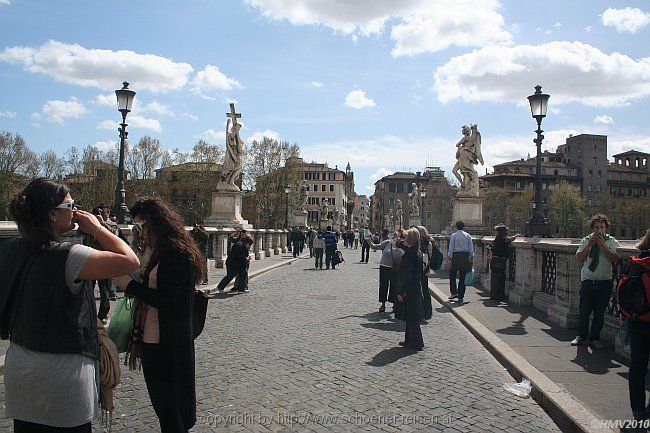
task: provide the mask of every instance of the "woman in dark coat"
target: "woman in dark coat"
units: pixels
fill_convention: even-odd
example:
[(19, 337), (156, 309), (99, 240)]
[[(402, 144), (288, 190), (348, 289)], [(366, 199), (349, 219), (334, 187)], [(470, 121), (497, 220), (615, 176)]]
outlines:
[(520, 235), (515, 235), (511, 237), (507, 237), (507, 226), (500, 224), (494, 227), (496, 234), (492, 247), (492, 253), (490, 261), (491, 282), (490, 291), (490, 300), (501, 300), (505, 299), (506, 262), (509, 255), (509, 247), (511, 242)]
[(432, 306), (431, 295), (429, 291), (429, 262), (433, 252), (433, 246), (431, 242), (431, 238), (427, 230), (424, 226), (417, 226), (420, 236), (420, 250), (423, 256), (424, 268), (426, 269), (422, 272), (421, 279), (421, 286), (423, 298), (423, 302), (425, 315), (424, 319), (429, 320), (432, 316)]
[(136, 281), (127, 276), (115, 279), (119, 286), (126, 288), (126, 295), (135, 297), (139, 301), (133, 309), (134, 331), (127, 353), (127, 360), (132, 368), (136, 367), (140, 356), (145, 380), (153, 408), (159, 420), (162, 433), (186, 433), (196, 422), (195, 366), (192, 318), (195, 287), (204, 277), (205, 268), (203, 256), (190, 236), (184, 229), (182, 218), (159, 198), (139, 200), (131, 209), (135, 225), (140, 227), (142, 236), (154, 249), (145, 269), (142, 282)]
[(398, 310), (395, 318), (406, 321), (405, 340), (398, 344), (411, 349), (422, 350), (424, 346), (420, 326), (420, 322), (425, 316), (424, 305), (421, 285), (423, 269), (423, 263), (422, 254), (419, 250), (420, 240), (419, 232), (416, 228), (412, 228), (404, 232), (405, 237), (404, 244), (405, 252), (401, 261), (399, 278), (400, 282), (398, 290)]

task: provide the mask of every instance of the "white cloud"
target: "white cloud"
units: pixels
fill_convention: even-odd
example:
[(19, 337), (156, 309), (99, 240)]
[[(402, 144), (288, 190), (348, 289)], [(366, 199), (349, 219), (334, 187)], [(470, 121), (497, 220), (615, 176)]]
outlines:
[(174, 113), (171, 110), (168, 105), (162, 104), (156, 101), (147, 104), (143, 109), (143, 111), (152, 111), (156, 113), (161, 115), (165, 115), (170, 117), (174, 117)]
[(384, 177), (385, 176), (393, 174), (395, 172), (392, 170), (387, 169), (383, 167), (381, 168), (380, 168), (374, 173), (370, 176), (370, 179), (375, 181), (380, 179)]
[(310, 85), (316, 88), (321, 88), (325, 85), (321, 82), (317, 81), (312, 81)]
[(112, 150), (115, 150), (118, 143), (117, 141), (107, 140), (109, 141), (97, 141), (94, 145), (97, 149), (104, 152)]
[(0, 111), (0, 118), (16, 118), (16, 112), (6, 111)]
[(27, 47), (19, 46), (7, 48), (0, 53), (0, 60), (13, 64), (21, 64), (26, 71), (43, 74), (51, 77), (58, 82), (105, 89), (116, 89), (126, 79), (131, 82), (130, 88), (136, 91), (144, 89), (154, 92), (165, 92), (183, 87), (188, 81), (188, 76), (193, 70), (189, 64), (176, 62), (167, 58), (150, 54), (140, 54), (126, 50), (115, 51), (100, 49), (89, 49), (76, 44), (68, 44), (51, 40), (39, 47)]
[(601, 15), (602, 25), (614, 27), (617, 31), (621, 33), (625, 32), (634, 33), (646, 26), (650, 21), (650, 14), (636, 8), (627, 7), (623, 9), (615, 9), (610, 7)]
[(108, 107), (117, 109), (117, 99), (115, 94), (98, 94), (92, 102), (92, 103), (99, 106)]
[(553, 24), (553, 27), (559, 28), (563, 25), (559, 22), (555, 22), (557, 23)]
[(650, 137), (646, 136), (622, 135), (616, 135), (614, 136), (608, 136), (608, 156), (609, 156), (631, 150), (633, 150), (650, 153)]
[(216, 131), (213, 129), (207, 129), (209, 130), (203, 132), (200, 136), (200, 138), (202, 138), (208, 141), (220, 143), (225, 143), (226, 135), (225, 130), (223, 131)]
[(193, 122), (194, 122), (198, 120), (198, 116), (195, 115), (190, 113), (182, 113), (181, 116), (188, 119), (189, 120)]
[(607, 124), (613, 124), (615, 123), (614, 120), (611, 116), (607, 115), (599, 115), (594, 119), (594, 123)]
[(591, 32), (593, 28), (591, 27), (593, 26), (589, 25), (585, 27), (585, 31), (587, 32)]
[(9, 0), (0, 0), (0, 4), (9, 5), (11, 5), (11, 1)]
[(506, 101), (526, 103), (526, 96), (532, 93), (533, 86), (540, 83), (551, 96), (550, 104), (577, 102), (592, 106), (617, 106), (627, 104), (650, 94), (650, 57), (636, 60), (619, 53), (605, 54), (595, 47), (579, 42), (566, 42), (562, 41), (533, 46), (523, 45), (509, 47), (491, 46), (452, 58), (449, 62), (435, 69), (434, 79), (439, 101), (444, 103), (457, 99), (471, 102), (484, 101)]
[[(134, 128), (147, 129), (151, 130), (155, 132), (161, 132), (162, 128), (159, 120), (146, 118), (138, 114), (131, 113), (126, 119), (127, 123), (127, 133), (129, 128)], [(116, 129), (120, 127), (117, 121), (112, 120), (108, 119), (100, 122), (97, 126), (97, 128), (102, 129)]]
[(493, 43), (509, 43), (512, 35), (505, 29), (503, 17), (497, 12), (500, 5), (499, 0), (402, 0), (398, 2), (393, 0), (374, 0), (370, 8), (366, 0), (348, 0), (344, 2), (336, 0), (245, 0), (249, 4), (258, 8), (265, 17), (274, 20), (287, 20), (295, 25), (323, 25), (343, 34), (350, 35), (356, 40), (357, 35), (369, 35), (382, 33), (388, 23), (394, 24), (390, 30), (392, 40), (396, 42), (391, 53), (395, 56), (413, 55), (429, 51), (435, 52), (453, 45), (464, 47), (471, 46), (482, 46)]
[(53, 123), (64, 124), (65, 120), (71, 118), (78, 118), (89, 112), (76, 98), (72, 97), (68, 101), (54, 100), (48, 100), (43, 106), (41, 113), (33, 113), (32, 118), (35, 122), (43, 118)]
[(365, 91), (361, 90), (353, 90), (347, 95), (343, 104), (345, 106), (359, 110), (368, 107), (374, 107), (376, 106), (375, 102), (367, 97)]
[(280, 137), (279, 133), (275, 131), (268, 129), (267, 129), (263, 131), (257, 131), (252, 134), (247, 140), (249, 143), (253, 141), (260, 141), (265, 137), (272, 139), (278, 140)]
[(216, 91), (230, 91), (234, 89), (240, 89), (244, 87), (236, 80), (228, 77), (220, 71), (218, 67), (211, 65), (207, 65), (203, 70), (198, 72), (196, 76), (192, 81), (191, 87), (194, 93), (208, 99), (215, 99), (205, 93), (215, 92)]

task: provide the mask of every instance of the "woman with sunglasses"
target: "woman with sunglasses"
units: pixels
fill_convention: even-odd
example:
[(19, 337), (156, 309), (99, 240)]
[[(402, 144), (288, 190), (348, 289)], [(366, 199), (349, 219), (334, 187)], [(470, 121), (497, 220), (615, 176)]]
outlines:
[(159, 420), (162, 433), (186, 433), (196, 422), (196, 412), (194, 346), (192, 328), (193, 303), (195, 287), (205, 276), (204, 258), (184, 226), (181, 216), (159, 198), (138, 200), (130, 210), (139, 234), (153, 250), (143, 275), (143, 282), (133, 281), (129, 275), (113, 279), (119, 286), (125, 289), (125, 294), (136, 298), (133, 310), (134, 331), (127, 352), (126, 361), (131, 369), (137, 369), (141, 362), (143, 373), (153, 408)]
[[(88, 212), (77, 210), (66, 186), (54, 180), (39, 178), (32, 181), (11, 200), (10, 211), (22, 236), (5, 242), (0, 249), (0, 337), (11, 341), (5, 360), (5, 388), (6, 416), (14, 419), (14, 432), (27, 433), (48, 431), (90, 433), (92, 420), (99, 412), (98, 404), (99, 396), (96, 379), (99, 355), (95, 302), (90, 280), (110, 278), (138, 269), (138, 259), (126, 243), (101, 226), (96, 217)], [(61, 241), (62, 235), (74, 228), (74, 217), (82, 231), (94, 236), (104, 249), (100, 251), (84, 246)]]

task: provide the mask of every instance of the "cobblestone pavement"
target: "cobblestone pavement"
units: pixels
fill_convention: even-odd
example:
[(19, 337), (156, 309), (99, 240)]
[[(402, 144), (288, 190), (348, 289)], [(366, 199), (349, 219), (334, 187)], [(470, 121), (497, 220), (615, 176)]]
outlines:
[[(314, 270), (312, 260), (304, 259), (252, 279), (249, 294), (225, 295), (211, 301), (205, 331), (196, 341), (197, 423), (192, 432), (374, 431), (391, 432), (434, 431), (457, 432), (546, 432), (559, 431), (545, 412), (531, 399), (522, 399), (506, 392), (501, 385), (514, 381), (491, 356), (451, 314), (434, 302), (434, 317), (422, 328), (426, 348), (420, 352), (403, 349), (396, 344), (403, 339), (404, 324), (377, 312), (378, 253), (372, 255), (370, 264), (356, 263), (358, 252), (343, 249), (347, 261), (335, 270)], [(112, 431), (155, 432), (158, 427), (141, 374), (123, 370), (123, 382), (115, 391), (116, 411)], [(0, 430), (7, 432), (11, 421), (0, 420)], [(4, 403), (3, 386), (0, 397)]]

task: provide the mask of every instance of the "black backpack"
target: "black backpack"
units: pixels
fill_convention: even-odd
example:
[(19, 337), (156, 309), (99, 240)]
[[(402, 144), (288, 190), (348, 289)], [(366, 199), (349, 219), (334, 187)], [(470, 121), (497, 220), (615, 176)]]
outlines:
[(231, 249), (229, 255), (229, 257), (233, 259), (237, 259), (241, 260), (245, 259), (248, 254), (246, 247), (241, 239), (238, 240), (232, 244)]
[(616, 292), (620, 313), (625, 318), (646, 322), (650, 322), (650, 256), (641, 258), (633, 256), (629, 258), (629, 262), (619, 281)]
[(442, 265), (443, 261), (443, 255), (439, 248), (434, 244), (432, 244), (433, 249), (432, 254), (429, 261), (429, 268), (432, 270), (436, 271), (440, 269)]

